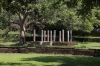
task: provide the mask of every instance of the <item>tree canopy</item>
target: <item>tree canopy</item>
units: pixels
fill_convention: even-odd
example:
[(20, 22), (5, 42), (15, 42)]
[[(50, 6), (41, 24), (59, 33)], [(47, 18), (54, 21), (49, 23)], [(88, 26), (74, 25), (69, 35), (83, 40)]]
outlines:
[[(71, 7), (77, 7), (75, 6), (80, 5), (80, 8), (78, 9), (78, 13), (82, 15), (85, 15), (90, 14), (92, 9), (96, 8), (100, 8), (100, 0), (68, 0), (70, 1), (66, 3), (72, 4), (68, 6)], [(65, 0), (65, 1), (66, 1), (67, 0)]]

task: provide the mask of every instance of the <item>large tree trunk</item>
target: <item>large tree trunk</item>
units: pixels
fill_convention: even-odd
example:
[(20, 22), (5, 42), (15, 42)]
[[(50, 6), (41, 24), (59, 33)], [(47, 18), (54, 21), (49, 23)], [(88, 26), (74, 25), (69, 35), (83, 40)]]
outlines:
[(33, 11), (28, 10), (30, 11), (26, 11), (24, 14), (18, 13), (20, 12), (17, 13), (19, 17), (20, 21), (20, 43), (23, 44), (25, 43), (25, 29), (26, 31), (25, 25), (25, 21), (29, 13)]
[(23, 22), (21, 22), (20, 25), (20, 43), (23, 44), (25, 43), (25, 26)]

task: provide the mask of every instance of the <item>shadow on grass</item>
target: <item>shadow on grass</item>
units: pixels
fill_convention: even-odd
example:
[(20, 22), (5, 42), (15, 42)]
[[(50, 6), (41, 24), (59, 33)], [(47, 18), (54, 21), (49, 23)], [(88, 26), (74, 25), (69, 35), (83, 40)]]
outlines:
[(0, 65), (6, 66), (4, 65), (15, 66), (22, 66), (24, 65), (27, 66), (25, 65), (30, 66), (37, 66), (35, 64), (27, 63), (12, 63), (8, 62), (6, 63), (0, 62)]
[(2, 46), (6, 46), (1, 44), (0, 43), (0, 47)]
[(16, 47), (20, 46), (24, 46), (24, 44), (16, 43), (9, 46), (16, 46)]
[(83, 57), (79, 56), (80, 57), (76, 56), (41, 56), (41, 57), (27, 58), (23, 58), (22, 61), (32, 61), (43, 62), (48, 63), (52, 62), (50, 63), (55, 62), (62, 63), (58, 66), (100, 66), (100, 56), (99, 58), (95, 57), (87, 57), (81, 56)]

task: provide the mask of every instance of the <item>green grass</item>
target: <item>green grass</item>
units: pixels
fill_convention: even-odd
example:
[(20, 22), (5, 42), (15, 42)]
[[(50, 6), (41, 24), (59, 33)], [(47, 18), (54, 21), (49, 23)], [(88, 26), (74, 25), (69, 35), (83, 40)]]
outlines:
[(0, 46), (7, 46), (5, 47), (14, 46), (15, 44), (15, 47), (17, 43), (18, 45), (18, 42), (0, 42)]
[[(73, 48), (86, 49), (100, 49), (100, 43), (98, 42), (78, 42), (78, 44), (77, 45), (67, 46), (51, 46), (54, 47), (67, 48)], [(35, 44), (31, 42), (29, 42), (23, 45), (18, 43), (19, 42), (0, 42), (0, 46), (6, 46), (7, 47), (12, 46), (16, 46), (29, 47), (34, 47), (41, 46), (39, 44)], [(48, 47), (50, 47), (48, 43), (47, 46)]]
[(34, 47), (41, 46), (39, 44), (35, 44), (31, 42), (28, 42), (24, 44), (20, 44), (19, 42), (0, 42), (0, 46), (7, 47), (14, 47), (12, 46), (16, 47), (14, 46), (20, 47), (18, 46), (23, 47)]
[(80, 48), (91, 49), (100, 49), (100, 43), (98, 42), (78, 42), (78, 44), (70, 47), (76, 48)]
[(12, 54), (6, 53), (0, 53), (0, 66), (100, 66), (100, 57), (95, 57), (83, 56), (79, 56), (65, 55), (60, 55), (46, 54), (33, 54), (35, 53), (29, 54), (14, 54), (10, 53)]
[(84, 49), (100, 49), (100, 43), (98, 42), (78, 42), (78, 44), (77, 45), (67, 46), (51, 46), (53, 47), (66, 48), (71, 48)]

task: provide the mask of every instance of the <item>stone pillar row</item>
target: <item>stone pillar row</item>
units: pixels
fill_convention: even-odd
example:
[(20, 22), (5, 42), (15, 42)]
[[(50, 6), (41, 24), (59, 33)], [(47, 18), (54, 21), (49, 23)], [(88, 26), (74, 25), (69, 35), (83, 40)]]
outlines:
[[(52, 33), (52, 30), (49, 31), (48, 29), (46, 33), (46, 30), (41, 30), (41, 41), (43, 42), (47, 42), (45, 41), (50, 42), (48, 41), (52, 42), (56, 42), (56, 31), (55, 29)], [(64, 33), (65, 35), (64, 30), (60, 31), (59, 32), (59, 42), (65, 42), (65, 38), (64, 40), (65, 36)], [(67, 31), (67, 37), (66, 35), (67, 39), (67, 42), (72, 42), (72, 29), (71, 31)], [(33, 40), (35, 43), (36, 39), (36, 30), (34, 28), (33, 33)]]

